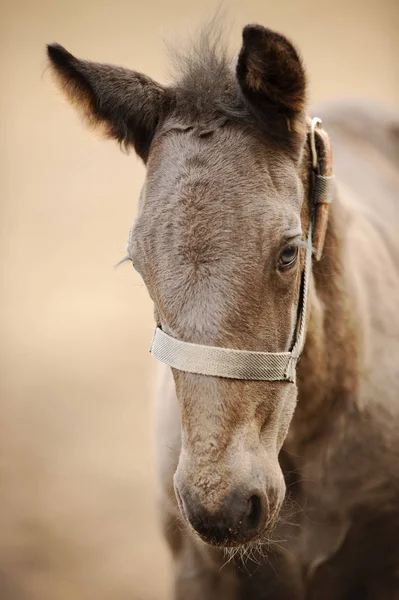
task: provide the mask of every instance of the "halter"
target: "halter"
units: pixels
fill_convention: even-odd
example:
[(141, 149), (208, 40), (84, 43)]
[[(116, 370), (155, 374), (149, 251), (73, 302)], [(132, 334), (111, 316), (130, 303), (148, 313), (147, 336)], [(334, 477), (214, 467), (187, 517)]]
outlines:
[(158, 326), (156, 327), (150, 350), (151, 354), (160, 361), (174, 368), (185, 372), (217, 377), (246, 380), (278, 381), (295, 382), (296, 366), (304, 345), (306, 329), (306, 318), (309, 282), (312, 265), (312, 253), (316, 262), (321, 258), (327, 229), (329, 206), (332, 200), (332, 155), (329, 137), (322, 127), (321, 119), (316, 117), (309, 122), (308, 140), (310, 147), (312, 163), (312, 169), (310, 189), (310, 205), (311, 215), (307, 238), (304, 267), (302, 274), (301, 287), (294, 343), (290, 352), (260, 352), (202, 345), (187, 342), (171, 337)]

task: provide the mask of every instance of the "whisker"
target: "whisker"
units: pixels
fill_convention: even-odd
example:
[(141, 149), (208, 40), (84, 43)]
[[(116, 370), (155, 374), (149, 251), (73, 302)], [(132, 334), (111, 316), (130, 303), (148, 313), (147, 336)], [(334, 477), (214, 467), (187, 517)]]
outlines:
[(114, 267), (115, 269), (122, 265), (123, 264), (130, 261), (131, 262), (132, 262), (132, 258), (131, 260), (130, 256), (127, 255), (114, 265)]

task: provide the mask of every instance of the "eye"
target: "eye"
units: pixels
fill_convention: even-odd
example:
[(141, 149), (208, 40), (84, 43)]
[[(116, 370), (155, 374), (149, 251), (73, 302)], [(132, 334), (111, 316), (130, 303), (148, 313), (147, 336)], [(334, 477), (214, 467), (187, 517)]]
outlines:
[(281, 253), (279, 259), (278, 265), (281, 270), (286, 269), (290, 267), (295, 264), (298, 254), (298, 246), (294, 246), (290, 245), (285, 247), (285, 248)]

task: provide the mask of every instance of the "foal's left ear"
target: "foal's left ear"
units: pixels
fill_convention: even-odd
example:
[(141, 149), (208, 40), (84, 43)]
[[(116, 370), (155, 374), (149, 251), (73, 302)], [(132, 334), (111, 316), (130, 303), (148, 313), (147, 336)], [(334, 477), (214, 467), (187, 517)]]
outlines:
[(243, 30), (243, 43), (239, 56), (236, 71), (237, 78), (244, 98), (254, 113), (264, 122), (271, 133), (286, 137), (290, 133), (304, 133), (305, 129), (306, 87), (306, 75), (300, 58), (294, 47), (284, 36), (259, 25), (248, 25)]
[(150, 146), (157, 127), (167, 114), (172, 101), (172, 92), (143, 74), (120, 67), (77, 59), (59, 44), (50, 44), (47, 48), (51, 69), (59, 86), (65, 93), (68, 99), (79, 111), (90, 126), (95, 127), (100, 126), (107, 137), (112, 137), (126, 147), (133, 146), (137, 154), (146, 162)]

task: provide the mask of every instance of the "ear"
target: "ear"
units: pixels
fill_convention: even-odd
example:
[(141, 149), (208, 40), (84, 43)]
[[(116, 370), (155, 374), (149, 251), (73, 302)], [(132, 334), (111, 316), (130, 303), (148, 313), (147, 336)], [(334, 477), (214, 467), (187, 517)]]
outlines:
[(286, 136), (290, 132), (305, 133), (306, 85), (306, 75), (299, 56), (292, 44), (283, 36), (259, 25), (248, 25), (243, 30), (243, 43), (239, 56), (236, 71), (238, 82), (245, 100), (251, 110), (266, 124), (268, 129), (279, 137)]
[(170, 107), (172, 99), (172, 92), (142, 74), (121, 67), (79, 60), (58, 44), (50, 44), (47, 48), (51, 69), (59, 86), (65, 93), (69, 101), (76, 106), (90, 126), (95, 127), (100, 126), (107, 137), (112, 137), (126, 147), (133, 147), (144, 162), (147, 160), (150, 146), (157, 127), (165, 117)]

